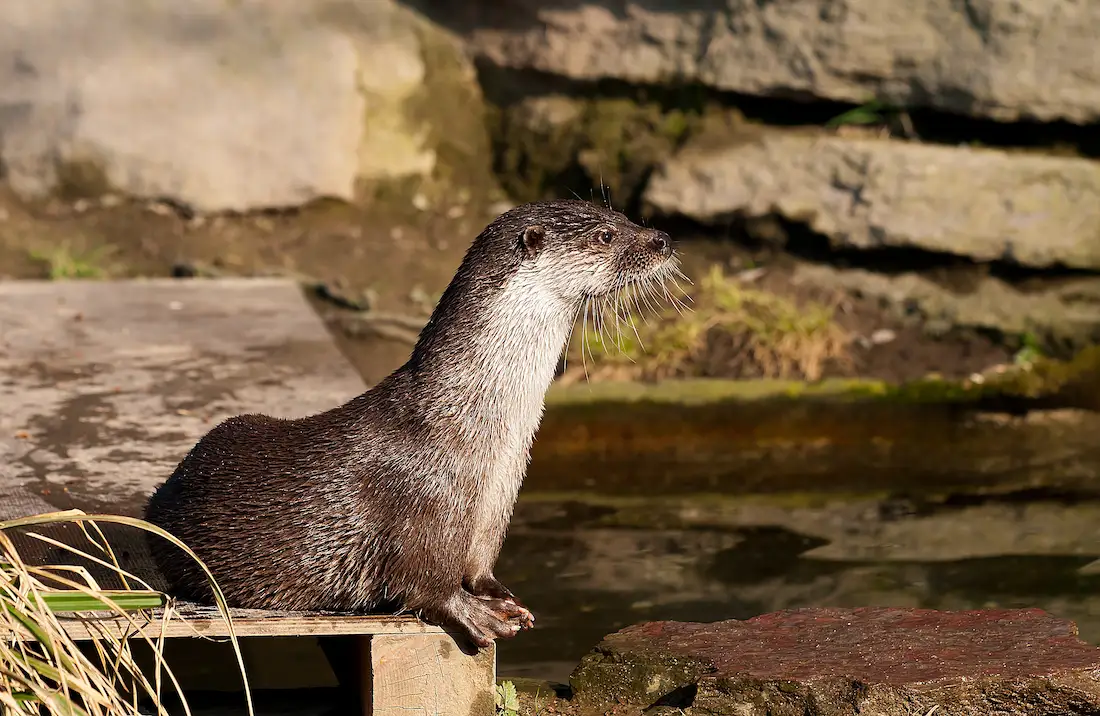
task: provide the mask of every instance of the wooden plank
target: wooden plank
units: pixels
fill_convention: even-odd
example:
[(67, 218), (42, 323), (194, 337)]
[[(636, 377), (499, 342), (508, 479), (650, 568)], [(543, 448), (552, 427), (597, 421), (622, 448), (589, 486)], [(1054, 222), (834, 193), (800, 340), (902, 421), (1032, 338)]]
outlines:
[(475, 655), (464, 655), (447, 635), (376, 635), (369, 639), (369, 670), (362, 678), (364, 713), (373, 716), (402, 716), (413, 713), (429, 716), (447, 715), (462, 716), (492, 716), (495, 712), (495, 645), (480, 651)]
[[(285, 612), (243, 609), (231, 609), (234, 633), (239, 637), (444, 634), (443, 630), (410, 617)], [(105, 633), (112, 636), (138, 636), (174, 638), (188, 637), (223, 638), (229, 636), (228, 625), (215, 608), (180, 602), (174, 609), (172, 618), (165, 620), (161, 609), (133, 614), (137, 628), (124, 619), (113, 617), (65, 617), (61, 623), (74, 640), (88, 640)]]

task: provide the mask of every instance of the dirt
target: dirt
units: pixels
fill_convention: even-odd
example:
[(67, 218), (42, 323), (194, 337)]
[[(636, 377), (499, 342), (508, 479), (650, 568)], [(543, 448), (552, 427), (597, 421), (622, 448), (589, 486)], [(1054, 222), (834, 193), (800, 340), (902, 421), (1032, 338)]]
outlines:
[[(166, 204), (114, 200), (54, 202), (31, 207), (0, 190), (0, 279), (46, 279), (48, 264), (31, 256), (61, 246), (73, 256), (91, 255), (97, 271), (112, 277), (191, 275), (286, 275), (323, 283), (334, 294), (380, 311), (407, 317), (406, 323), (424, 319), (449, 280), (473, 237), (505, 205), (443, 193), (444, 201), (410, 191), (368, 198), (359, 206), (320, 202), (297, 211), (241, 216), (193, 217)], [(790, 282), (795, 259), (775, 250), (748, 250), (734, 240), (683, 235), (680, 246), (688, 276), (699, 275), (716, 261), (732, 272), (748, 271), (755, 288), (769, 290), (797, 301), (837, 302), (836, 322), (854, 337), (849, 364), (828, 366), (823, 377), (862, 376), (900, 382), (933, 374), (960, 378), (1012, 359), (1012, 351), (988, 337), (965, 332), (932, 337), (916, 324), (903, 324), (874, 303), (845, 296), (827, 296)], [(408, 330), (391, 332), (388, 338), (359, 328), (353, 313), (330, 300), (312, 301), (328, 322), (340, 346), (368, 382), (375, 382), (402, 363), (410, 350)], [(707, 374), (716, 377), (758, 377), (724, 345), (713, 345)]]

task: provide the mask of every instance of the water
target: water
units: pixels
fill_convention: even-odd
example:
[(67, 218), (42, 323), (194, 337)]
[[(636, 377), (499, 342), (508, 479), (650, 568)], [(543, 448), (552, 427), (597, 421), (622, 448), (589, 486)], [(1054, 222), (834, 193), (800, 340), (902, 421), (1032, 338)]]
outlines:
[(950, 609), (1038, 607), (1076, 622), (1085, 641), (1100, 642), (1100, 502), (1028, 496), (943, 500), (935, 504), (896, 498), (719, 498), (711, 496), (594, 501), (590, 498), (559, 499), (533, 494), (520, 501), (496, 574), (537, 613), (537, 629), (499, 644), (499, 674), (565, 681), (576, 663), (606, 634), (636, 622), (663, 619), (697, 621), (746, 618), (780, 609), (816, 606), (903, 606)]

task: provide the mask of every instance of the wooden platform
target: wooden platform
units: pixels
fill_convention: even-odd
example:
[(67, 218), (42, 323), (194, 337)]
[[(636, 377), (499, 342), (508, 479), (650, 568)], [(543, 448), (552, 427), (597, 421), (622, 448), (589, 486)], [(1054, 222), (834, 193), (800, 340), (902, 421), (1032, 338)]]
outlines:
[[(366, 615), (346, 615), (323, 613), (297, 613), (233, 608), (230, 612), (234, 633), (238, 637), (265, 637), (442, 634), (443, 630), (413, 618)], [(61, 619), (72, 639), (81, 640), (94, 638), (98, 634), (122, 635), (175, 638), (184, 637), (224, 638), (229, 636), (228, 625), (216, 608), (186, 603), (175, 604), (168, 620), (164, 620), (164, 610), (158, 609), (135, 615), (134, 620), (141, 629), (136, 635), (132, 623), (124, 619), (111, 617), (107, 618), (69, 617)]]
[[(330, 408), (360, 393), (366, 386), (341, 354), (295, 282), (267, 279), (223, 279), (98, 282), (0, 282), (0, 520), (68, 508), (139, 516), (149, 493), (166, 478), (182, 456), (212, 425), (229, 416), (252, 411), (290, 418)], [(450, 634), (412, 618), (233, 610), (234, 631), (244, 642), (273, 643), (283, 636), (338, 641), (353, 648), (327, 652), (337, 677), (356, 676), (364, 710), (376, 714), (421, 711), (427, 714), (489, 715), (494, 712), (495, 650), (469, 655)], [(123, 566), (163, 589), (141, 535), (132, 529), (111, 527), (104, 529)], [(212, 609), (179, 604), (187, 622), (169, 621), (168, 637), (226, 637), (226, 624)], [(21, 536), (16, 543), (26, 561), (42, 563), (72, 562), (63, 551)], [(87, 639), (100, 628), (120, 634), (131, 630), (119, 622), (71, 619), (66, 624), (74, 638)], [(51, 528), (50, 535), (68, 541), (81, 535), (72, 528)], [(161, 623), (154, 612), (147, 625), (150, 635), (161, 633)], [(110, 577), (100, 569), (96, 575), (112, 587)], [(246, 650), (259, 659), (266, 648)]]

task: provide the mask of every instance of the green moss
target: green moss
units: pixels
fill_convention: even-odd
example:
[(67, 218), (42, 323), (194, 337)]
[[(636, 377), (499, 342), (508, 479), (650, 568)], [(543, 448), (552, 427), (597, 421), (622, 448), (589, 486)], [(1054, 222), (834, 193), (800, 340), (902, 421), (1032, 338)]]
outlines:
[(1065, 362), (1042, 357), (1015, 370), (1008, 371), (986, 382), (987, 389), (995, 392), (1033, 398), (1056, 393), (1078, 382), (1100, 380), (1100, 346), (1091, 346), (1081, 351), (1069, 361)]
[(623, 650), (604, 649), (614, 637), (610, 638), (596, 651), (584, 657), (569, 679), (575, 700), (588, 704), (630, 704), (647, 707), (680, 688), (693, 684), (711, 668), (706, 662), (663, 653), (659, 650), (642, 648)]
[(472, 66), (459, 43), (440, 29), (419, 21), (413, 25), (420, 43), (425, 72), (423, 87), (408, 103), (407, 111), (411, 121), (427, 127), (428, 141), (437, 153), (436, 179), (452, 187), (463, 187), (482, 197), (496, 189), (497, 185), (492, 169), (491, 146), (486, 123), (486, 103)]
[(737, 380), (692, 378), (645, 383), (634, 381), (607, 381), (588, 383), (555, 384), (547, 394), (547, 406), (609, 402), (635, 402), (639, 401), (668, 402), (683, 405), (696, 405), (727, 401), (759, 401), (773, 399), (829, 398), (834, 399), (888, 396), (892, 388), (882, 381), (859, 379), (830, 379), (812, 383), (794, 380)]
[[(415, 35), (424, 71), (423, 80), (404, 99), (382, 100), (401, 102), (394, 107), (378, 106), (368, 101), (364, 120), (369, 127), (374, 112), (381, 112), (385, 123), (390, 121), (389, 114), (398, 113), (402, 134), (407, 134), (410, 146), (403, 151), (430, 151), (435, 154), (430, 176), (416, 175), (398, 178), (359, 179), (356, 194), (366, 202), (384, 211), (395, 210), (398, 217), (416, 195), (426, 196), (431, 204), (453, 203), (457, 192), (464, 195), (462, 202), (478, 210), (490, 204), (501, 191), (493, 172), (491, 147), (485, 117), (486, 104), (472, 64), (455, 37), (412, 11), (400, 10), (395, 20)], [(349, 10), (348, 15), (334, 20), (345, 23), (369, 23), (365, 15)]]
[(652, 402), (682, 405), (705, 405), (729, 401), (742, 402), (773, 400), (828, 400), (852, 401), (869, 400), (905, 404), (974, 402), (998, 397), (1035, 398), (1055, 396), (1069, 387), (1084, 382), (1100, 382), (1100, 345), (1083, 351), (1068, 363), (1043, 358), (1030, 365), (1008, 368), (1002, 373), (993, 373), (980, 381), (955, 381), (931, 377), (896, 385), (873, 379), (830, 379), (814, 382), (794, 380), (735, 380), (699, 378), (657, 381), (652, 383), (632, 381), (609, 381), (554, 384), (547, 396), (548, 407), (620, 402)]
[(568, 190), (583, 191), (589, 188), (606, 193), (616, 206), (625, 206), (636, 201), (651, 170), (673, 153), (702, 123), (702, 114), (698, 108), (669, 107), (667, 103), (637, 98), (611, 97), (580, 98), (550, 96), (525, 100), (509, 106), (494, 108), (490, 113), (491, 133), (497, 140), (494, 150), (497, 175), (505, 188), (516, 199), (523, 201), (566, 195)]
[(540, 122), (531, 117), (530, 107), (513, 107), (509, 108), (489, 107), (487, 118), (491, 135), (497, 139), (494, 148), (494, 167), (499, 180), (509, 195), (522, 203), (558, 194), (552, 187), (567, 174), (576, 169), (576, 157), (582, 144), (582, 130), (571, 121), (555, 122)]
[(91, 160), (75, 160), (62, 163), (57, 167), (57, 184), (56, 195), (63, 200), (71, 201), (84, 198), (96, 198), (111, 192), (111, 187), (103, 168), (100, 164)]

